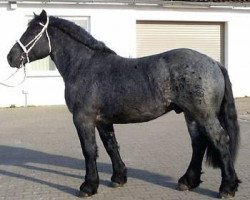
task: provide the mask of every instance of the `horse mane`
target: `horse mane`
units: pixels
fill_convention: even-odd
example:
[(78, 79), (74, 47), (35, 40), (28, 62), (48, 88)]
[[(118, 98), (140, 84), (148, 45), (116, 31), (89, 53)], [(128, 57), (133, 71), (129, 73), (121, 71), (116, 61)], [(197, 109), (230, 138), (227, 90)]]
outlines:
[(107, 53), (116, 54), (114, 51), (109, 48), (102, 42), (97, 40), (91, 35), (83, 28), (70, 21), (60, 18), (51, 16), (49, 17), (50, 21), (49, 25), (52, 26), (56, 27), (62, 31), (66, 33), (79, 42), (83, 44), (89, 48), (90, 49), (100, 51)]

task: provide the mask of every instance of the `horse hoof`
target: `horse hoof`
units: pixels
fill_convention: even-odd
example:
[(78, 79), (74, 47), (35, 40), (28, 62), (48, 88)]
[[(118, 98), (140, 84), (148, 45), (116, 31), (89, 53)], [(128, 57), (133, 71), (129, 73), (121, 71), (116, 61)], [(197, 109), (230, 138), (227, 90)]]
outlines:
[(114, 188), (119, 188), (124, 186), (124, 184), (117, 183), (115, 182), (111, 182), (111, 186)]
[(189, 189), (189, 187), (187, 185), (180, 183), (178, 185), (178, 190), (181, 191), (188, 191)]
[(78, 195), (80, 198), (84, 198), (92, 196), (93, 195), (88, 194), (88, 193), (81, 191), (80, 191)]
[(224, 192), (220, 192), (218, 196), (218, 198), (225, 199), (229, 199), (234, 197), (234, 194), (226, 193)]

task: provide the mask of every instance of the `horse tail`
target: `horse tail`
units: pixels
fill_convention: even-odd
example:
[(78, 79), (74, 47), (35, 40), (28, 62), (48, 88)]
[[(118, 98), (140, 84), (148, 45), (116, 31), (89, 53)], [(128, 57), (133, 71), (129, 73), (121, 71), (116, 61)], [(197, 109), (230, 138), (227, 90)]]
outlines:
[[(240, 137), (240, 132), (237, 117), (237, 113), (233, 96), (231, 84), (228, 73), (225, 67), (218, 63), (223, 74), (225, 82), (225, 91), (220, 110), (218, 118), (222, 126), (228, 135), (230, 140), (229, 141), (229, 148), (231, 156), (231, 158), (233, 162), (234, 163), (236, 159), (239, 145)], [(209, 144), (207, 150), (207, 163), (215, 168), (219, 167), (220, 165), (220, 160), (219, 153), (214, 147), (212, 144)]]

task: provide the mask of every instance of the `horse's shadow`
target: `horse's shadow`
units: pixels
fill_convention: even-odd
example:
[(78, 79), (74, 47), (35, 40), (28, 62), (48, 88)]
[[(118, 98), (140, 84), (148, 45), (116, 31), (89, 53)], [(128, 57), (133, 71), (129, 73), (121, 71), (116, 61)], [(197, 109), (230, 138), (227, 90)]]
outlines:
[[(85, 168), (84, 159), (79, 159), (66, 156), (50, 154), (34, 150), (21, 147), (15, 147), (0, 145), (0, 165), (14, 166), (35, 171), (39, 171), (44, 172), (65, 176), (82, 179), (82, 176), (57, 170), (45, 168), (38, 166), (30, 165), (31, 163), (34, 164), (48, 165), (80, 170)], [(177, 186), (176, 182), (170, 177), (159, 174), (145, 170), (132, 168), (128, 168), (128, 177), (137, 179), (171, 189), (176, 190)], [(0, 174), (6, 176), (13, 177), (18, 179), (22, 179), (26, 181), (30, 181), (36, 183), (43, 184), (69, 194), (76, 195), (78, 194), (78, 190), (67, 186), (54, 183), (29, 176), (18, 173), (3, 170), (3, 166), (0, 170)], [(98, 162), (98, 170), (103, 173), (112, 174), (112, 168), (111, 164), (103, 163)], [(206, 189), (199, 188), (196, 192), (211, 197), (215, 197), (216, 193), (213, 191)], [(100, 179), (100, 184), (107, 186), (109, 186), (110, 182), (105, 180)]]

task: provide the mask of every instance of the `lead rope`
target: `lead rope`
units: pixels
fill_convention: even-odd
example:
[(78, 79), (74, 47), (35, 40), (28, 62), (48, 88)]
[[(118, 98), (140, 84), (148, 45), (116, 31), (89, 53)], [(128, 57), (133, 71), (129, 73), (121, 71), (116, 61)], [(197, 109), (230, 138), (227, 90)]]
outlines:
[(1, 80), (0, 85), (7, 87), (14, 88), (12, 87), (16, 87), (20, 85), (25, 81), (26, 77), (26, 70), (24, 66), (23, 67), (24, 70), (23, 71), (24, 73), (22, 81), (15, 85), (12, 85), (5, 83), (7, 81), (11, 78), (18, 72), (20, 68), (19, 68), (13, 73), (8, 77), (2, 81)]

